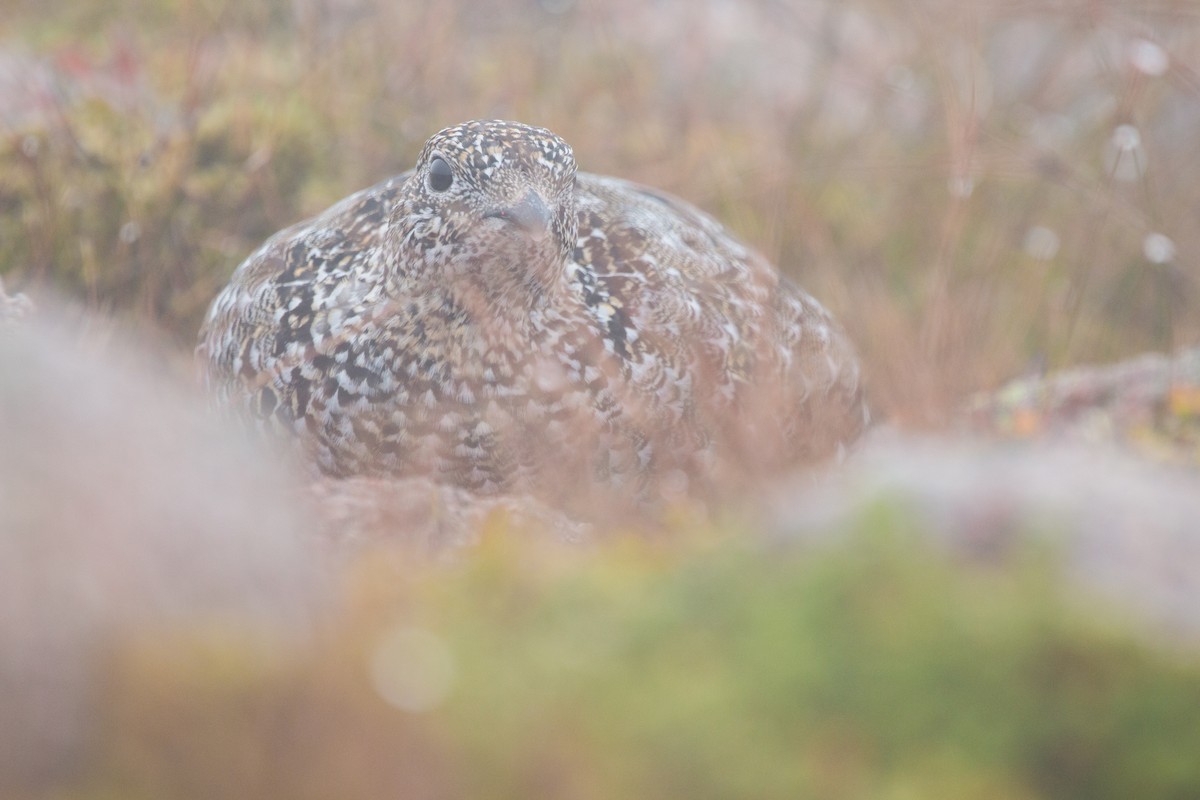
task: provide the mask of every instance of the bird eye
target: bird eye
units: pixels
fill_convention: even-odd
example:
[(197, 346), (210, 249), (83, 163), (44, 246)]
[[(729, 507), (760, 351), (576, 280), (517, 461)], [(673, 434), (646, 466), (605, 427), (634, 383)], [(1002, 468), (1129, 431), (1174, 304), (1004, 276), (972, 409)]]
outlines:
[(443, 192), (449, 189), (453, 182), (453, 173), (448, 163), (441, 156), (435, 156), (430, 163), (428, 175), (428, 185), (430, 189), (436, 192)]

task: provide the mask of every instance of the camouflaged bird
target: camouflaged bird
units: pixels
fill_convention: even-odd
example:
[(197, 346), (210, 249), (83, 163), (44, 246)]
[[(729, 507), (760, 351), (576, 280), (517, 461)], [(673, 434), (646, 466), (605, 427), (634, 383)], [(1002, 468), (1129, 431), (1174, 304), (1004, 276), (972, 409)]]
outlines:
[(557, 497), (590, 485), (655, 497), (681, 491), (702, 492), (724, 478), (823, 457), (858, 435), (866, 419), (856, 358), (843, 332), (823, 307), (701, 211), (674, 197), (624, 180), (577, 172), (571, 146), (548, 130), (512, 122), (472, 121), (440, 131), (425, 143), (412, 170), (346, 198), (318, 216), (276, 234), (238, 268), (207, 314), (198, 351), (207, 383), (222, 401), (274, 427), (295, 433), (322, 472), (336, 476), (421, 476), (480, 492), (526, 491)]

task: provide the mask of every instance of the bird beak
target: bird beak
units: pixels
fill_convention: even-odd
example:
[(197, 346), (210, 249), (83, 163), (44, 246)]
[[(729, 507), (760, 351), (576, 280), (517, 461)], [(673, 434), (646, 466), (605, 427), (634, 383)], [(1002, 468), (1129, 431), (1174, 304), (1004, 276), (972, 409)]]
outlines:
[(551, 210), (535, 190), (529, 190), (521, 200), (514, 205), (489, 212), (484, 216), (503, 219), (515, 225), (536, 241), (542, 240), (548, 232), (552, 218)]

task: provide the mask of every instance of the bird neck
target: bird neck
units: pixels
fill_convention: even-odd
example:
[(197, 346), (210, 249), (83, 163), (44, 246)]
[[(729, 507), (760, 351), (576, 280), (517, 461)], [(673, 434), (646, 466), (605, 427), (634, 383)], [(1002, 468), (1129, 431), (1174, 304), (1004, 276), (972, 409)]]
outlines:
[(466, 271), (443, 284), (451, 303), (462, 310), (487, 336), (491, 330), (522, 339), (536, 338), (547, 322), (561, 318), (579, 302), (571, 291), (565, 275), (546, 280), (542, 277), (551, 271), (533, 271), (526, 265), (507, 270), (498, 264), (491, 264), (491, 273), (485, 276), (476, 271)]

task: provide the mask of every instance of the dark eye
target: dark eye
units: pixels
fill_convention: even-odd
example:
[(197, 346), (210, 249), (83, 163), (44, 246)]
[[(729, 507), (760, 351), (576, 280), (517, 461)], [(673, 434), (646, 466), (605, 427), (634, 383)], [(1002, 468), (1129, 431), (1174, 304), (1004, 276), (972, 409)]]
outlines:
[(448, 163), (441, 156), (437, 156), (432, 159), (429, 167), (428, 178), (428, 184), (430, 189), (436, 192), (443, 192), (449, 189), (453, 182), (453, 173)]

